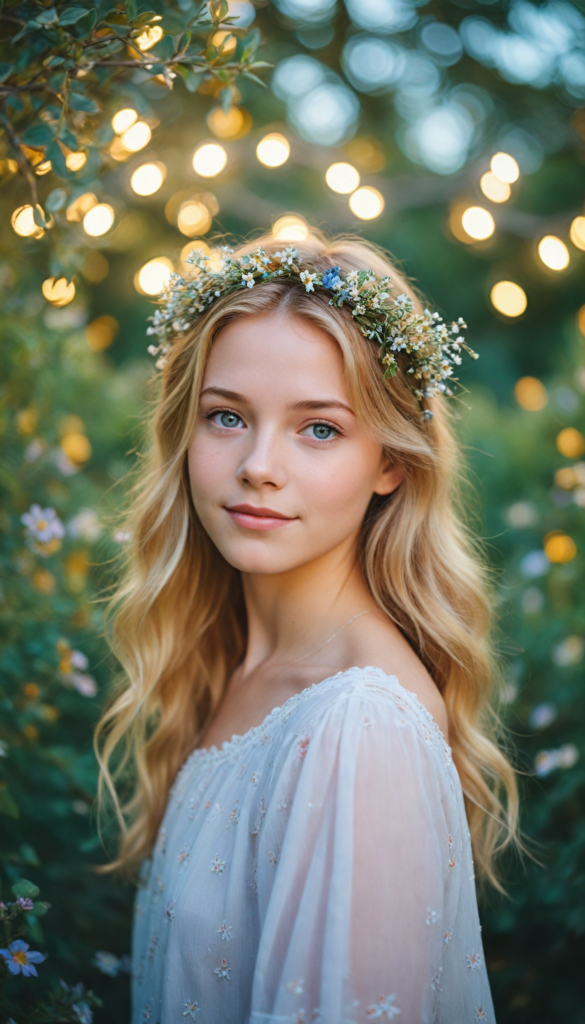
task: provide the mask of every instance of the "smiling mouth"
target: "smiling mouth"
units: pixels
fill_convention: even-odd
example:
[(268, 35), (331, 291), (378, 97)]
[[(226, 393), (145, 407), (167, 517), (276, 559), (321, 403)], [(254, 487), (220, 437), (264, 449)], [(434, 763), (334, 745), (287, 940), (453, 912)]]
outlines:
[(241, 504), (234, 506), (223, 506), (231, 519), (239, 526), (249, 529), (263, 531), (277, 529), (295, 520), (298, 517), (290, 517), (266, 507), (258, 507), (246, 504)]

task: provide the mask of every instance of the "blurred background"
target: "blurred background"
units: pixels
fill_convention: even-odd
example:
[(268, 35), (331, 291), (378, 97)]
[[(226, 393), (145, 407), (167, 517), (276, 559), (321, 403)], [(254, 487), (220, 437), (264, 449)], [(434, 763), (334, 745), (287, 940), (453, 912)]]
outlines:
[[(106, 857), (97, 834), (93, 803), (97, 778), (90, 737), (114, 669), (103, 639), (102, 606), (94, 600), (111, 579), (124, 537), (109, 524), (125, 497), (124, 475), (135, 463), (153, 368), (145, 332), (154, 297), (195, 246), (212, 256), (218, 233), (247, 238), (269, 228), (285, 245), (302, 239), (310, 226), (359, 233), (387, 248), (445, 318), (465, 317), (469, 342), (482, 358), (464, 370), (468, 393), (457, 406), (472, 482), (464, 497), (471, 522), (488, 544), (498, 598), (499, 640), (505, 675), (502, 712), (516, 747), (523, 799), (523, 827), (542, 863), (507, 863), (508, 898), (484, 894), (479, 907), (498, 1022), (585, 1022), (582, 963), (585, 955), (585, 733), (583, 660), (585, 648), (585, 11), (580, 0), (291, 0), (190, 3), (53, 4), (29, 0), (0, 10), (0, 329), (2, 458), (0, 528), (0, 891), (13, 931), (46, 956), (35, 977), (0, 976), (2, 1020), (127, 1022), (129, 1014), (127, 961), (132, 890), (92, 871)], [(34, 901), (32, 910), (13, 909), (17, 898)]]

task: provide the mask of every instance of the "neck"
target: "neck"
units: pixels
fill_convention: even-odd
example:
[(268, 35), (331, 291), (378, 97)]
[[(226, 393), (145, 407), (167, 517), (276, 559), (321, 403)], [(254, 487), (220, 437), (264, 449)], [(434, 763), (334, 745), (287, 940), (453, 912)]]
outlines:
[(242, 574), (243, 586), (248, 622), (248, 644), (242, 668), (244, 678), (259, 668), (291, 663), (316, 648), (353, 615), (376, 607), (360, 571), (355, 541), (299, 567), (280, 574)]

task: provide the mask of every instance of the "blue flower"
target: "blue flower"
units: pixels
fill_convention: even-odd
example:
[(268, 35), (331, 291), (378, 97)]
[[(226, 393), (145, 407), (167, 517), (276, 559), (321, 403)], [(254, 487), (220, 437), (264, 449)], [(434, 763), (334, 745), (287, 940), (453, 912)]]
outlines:
[(326, 271), (323, 276), (322, 281), (322, 286), (329, 290), (337, 290), (341, 284), (341, 279), (339, 275), (340, 267), (335, 265), (335, 267)]
[(19, 939), (12, 942), (7, 949), (0, 949), (0, 956), (5, 960), (9, 972), (14, 975), (21, 973), (25, 976), (38, 976), (36, 969), (33, 965), (43, 961), (47, 958), (39, 952), (34, 951), (28, 952), (29, 948), (29, 944)]

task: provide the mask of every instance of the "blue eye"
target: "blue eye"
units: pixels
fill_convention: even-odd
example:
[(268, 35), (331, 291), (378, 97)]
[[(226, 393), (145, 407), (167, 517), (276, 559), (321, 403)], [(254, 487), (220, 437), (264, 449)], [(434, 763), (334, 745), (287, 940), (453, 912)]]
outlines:
[[(225, 428), (235, 428), (241, 425), (242, 423), (241, 417), (231, 411), (223, 410), (212, 414), (211, 418), (216, 424)], [(218, 422), (215, 417), (220, 417)]]
[(326, 423), (315, 423), (305, 429), (312, 431), (313, 433), (309, 435), (318, 440), (329, 440), (339, 432), (333, 427)]

